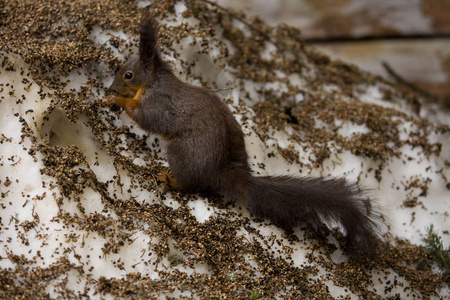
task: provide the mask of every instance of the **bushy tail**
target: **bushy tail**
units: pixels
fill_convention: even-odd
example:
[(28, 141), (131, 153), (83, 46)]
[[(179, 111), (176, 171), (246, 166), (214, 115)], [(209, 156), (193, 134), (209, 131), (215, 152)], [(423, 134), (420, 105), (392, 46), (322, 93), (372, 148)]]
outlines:
[(284, 176), (277, 177), (253, 177), (247, 181), (246, 187), (243, 189), (250, 211), (254, 216), (267, 218), (273, 221), (276, 225), (288, 229), (293, 227), (300, 222), (307, 222), (316, 224), (324, 222), (328, 224), (341, 224), (345, 231), (347, 241), (346, 246), (347, 250), (351, 252), (360, 251), (374, 251), (378, 243), (378, 238), (381, 225), (380, 215), (373, 210), (370, 202), (356, 184), (349, 183), (342, 179), (306, 178), (299, 178)]

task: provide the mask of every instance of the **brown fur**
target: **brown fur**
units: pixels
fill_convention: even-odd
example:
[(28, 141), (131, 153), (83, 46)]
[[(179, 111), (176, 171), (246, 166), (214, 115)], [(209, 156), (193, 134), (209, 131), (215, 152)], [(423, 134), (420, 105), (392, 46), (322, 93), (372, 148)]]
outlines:
[[(158, 178), (164, 181), (169, 189), (187, 192), (213, 192), (224, 193), (245, 199), (253, 216), (269, 218), (276, 224), (287, 229), (305, 221), (318, 225), (322, 220), (340, 223), (345, 229), (349, 247), (370, 250), (376, 248), (379, 223), (377, 217), (367, 206), (367, 200), (362, 195), (357, 185), (339, 179), (280, 177), (252, 177), (249, 165), (242, 130), (225, 104), (212, 91), (180, 82), (161, 58), (157, 44), (157, 28), (151, 17), (144, 17), (140, 29), (139, 58), (129, 60), (119, 71), (111, 87), (112, 94), (111, 99), (120, 106), (144, 129), (150, 132), (163, 135), (168, 141), (167, 155), (172, 175), (162, 173)], [(133, 79), (126, 79), (126, 73), (133, 73)], [(142, 96), (137, 91), (143, 91)]]

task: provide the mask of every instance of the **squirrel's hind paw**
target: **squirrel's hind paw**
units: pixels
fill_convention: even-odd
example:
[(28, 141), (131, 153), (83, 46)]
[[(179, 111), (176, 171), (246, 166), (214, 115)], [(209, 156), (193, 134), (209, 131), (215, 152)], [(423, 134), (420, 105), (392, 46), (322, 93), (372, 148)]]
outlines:
[(158, 181), (162, 182), (164, 185), (163, 191), (165, 192), (172, 191), (179, 191), (183, 190), (183, 188), (179, 182), (174, 178), (172, 177), (168, 171), (164, 170), (165, 171), (160, 172), (156, 177)]

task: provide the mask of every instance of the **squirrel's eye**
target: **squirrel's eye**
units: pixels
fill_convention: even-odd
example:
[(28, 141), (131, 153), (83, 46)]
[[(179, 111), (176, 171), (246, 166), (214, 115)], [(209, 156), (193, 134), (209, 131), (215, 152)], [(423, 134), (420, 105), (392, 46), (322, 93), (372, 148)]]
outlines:
[(130, 79), (134, 78), (133, 77), (133, 73), (129, 72), (127, 72), (126, 74), (125, 72), (124, 78), (129, 80)]

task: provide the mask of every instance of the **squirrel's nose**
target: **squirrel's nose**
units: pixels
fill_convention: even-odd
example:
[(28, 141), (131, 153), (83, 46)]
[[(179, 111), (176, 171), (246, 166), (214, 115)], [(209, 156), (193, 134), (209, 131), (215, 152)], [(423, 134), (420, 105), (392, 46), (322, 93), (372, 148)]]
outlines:
[(109, 93), (110, 95), (114, 94), (117, 94), (117, 92), (115, 88), (114, 87), (114, 82), (109, 88), (108, 94)]

